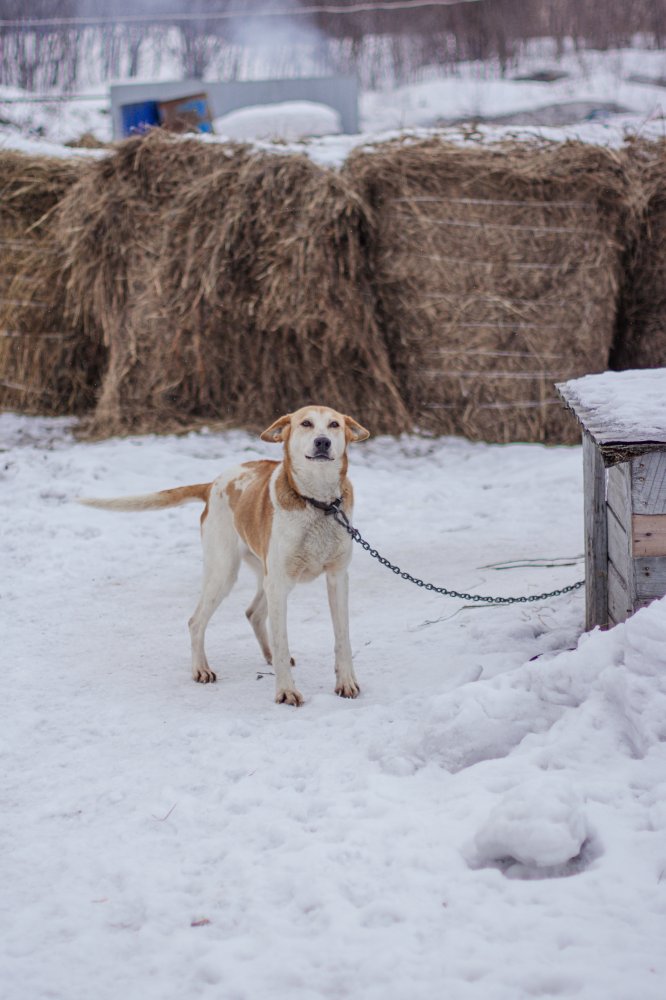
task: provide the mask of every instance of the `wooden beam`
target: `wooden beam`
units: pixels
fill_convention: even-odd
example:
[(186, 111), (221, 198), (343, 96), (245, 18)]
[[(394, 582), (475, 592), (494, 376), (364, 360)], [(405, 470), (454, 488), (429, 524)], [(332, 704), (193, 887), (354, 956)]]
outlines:
[(606, 627), (608, 623), (608, 538), (606, 500), (606, 473), (602, 456), (591, 436), (584, 430), (583, 435), (584, 511), (585, 529), (586, 629), (590, 630), (596, 626)]
[(607, 471), (607, 504), (613, 512), (626, 531), (628, 531), (631, 514), (631, 488), (630, 463), (626, 462), (614, 466)]
[(632, 521), (633, 557), (666, 557), (666, 514), (650, 515), (639, 515), (633, 514)]
[(631, 480), (632, 508), (635, 514), (652, 515), (666, 515), (666, 452), (653, 452), (632, 460), (631, 466)]
[(643, 557), (634, 559), (636, 588), (636, 596), (638, 601), (649, 601), (663, 597), (666, 593), (666, 559), (659, 557)]
[(620, 575), (613, 564), (609, 561), (608, 588), (609, 614), (609, 624), (617, 624), (626, 620), (634, 611), (633, 603), (629, 595), (627, 585), (625, 581)]

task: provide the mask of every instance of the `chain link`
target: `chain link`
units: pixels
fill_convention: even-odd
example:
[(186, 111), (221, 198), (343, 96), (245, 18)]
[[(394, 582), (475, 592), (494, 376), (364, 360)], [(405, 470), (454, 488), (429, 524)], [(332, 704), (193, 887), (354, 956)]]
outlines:
[(341, 500), (336, 500), (331, 505), (315, 504), (347, 531), (351, 538), (363, 548), (371, 556), (397, 576), (426, 590), (440, 595), (477, 603), (500, 605), (509, 605), (519, 603), (533, 603), (559, 596), (575, 591), (582, 587), (586, 583), (584, 579), (572, 584), (547, 593), (526, 596), (512, 597), (495, 597), (464, 593), (438, 586), (415, 577), (400, 568), (381, 555), (363, 538), (358, 530), (351, 525), (348, 518), (340, 508)]

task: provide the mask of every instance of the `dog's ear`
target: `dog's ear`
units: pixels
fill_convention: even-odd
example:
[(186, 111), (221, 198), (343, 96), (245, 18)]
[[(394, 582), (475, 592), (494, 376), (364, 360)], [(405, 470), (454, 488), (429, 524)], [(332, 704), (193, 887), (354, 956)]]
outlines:
[(345, 427), (347, 439), (350, 442), (358, 442), (366, 440), (370, 437), (370, 432), (349, 416), (345, 416)]
[(264, 431), (260, 436), (262, 440), (273, 443), (278, 443), (286, 439), (291, 422), (291, 414), (286, 414), (279, 418)]

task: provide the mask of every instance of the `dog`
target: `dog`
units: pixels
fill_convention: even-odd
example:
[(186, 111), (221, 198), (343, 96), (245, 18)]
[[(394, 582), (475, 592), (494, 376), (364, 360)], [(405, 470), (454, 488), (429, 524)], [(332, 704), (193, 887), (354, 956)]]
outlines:
[(328, 514), (338, 508), (351, 521), (354, 495), (348, 475), (347, 446), (367, 439), (371, 434), (352, 418), (325, 406), (309, 405), (280, 417), (260, 435), (263, 441), (283, 444), (283, 460), (251, 460), (219, 476), (213, 482), (174, 488), (150, 494), (114, 499), (81, 499), (87, 506), (114, 511), (140, 511), (164, 509), (195, 501), (204, 502), (201, 525), (203, 552), (203, 585), (200, 600), (189, 622), (192, 652), (192, 674), (195, 681), (206, 684), (217, 680), (205, 654), (204, 637), (210, 617), (235, 584), (242, 559), (257, 573), (257, 591), (246, 613), (267, 663), (274, 667), (276, 683), (275, 702), (299, 707), (304, 701), (293, 680), (287, 633), (287, 597), (297, 582), (308, 582), (325, 573), (334, 634), (336, 693), (344, 698), (356, 698), (361, 691), (353, 668), (348, 619), (348, 570), (353, 542), (348, 532)]

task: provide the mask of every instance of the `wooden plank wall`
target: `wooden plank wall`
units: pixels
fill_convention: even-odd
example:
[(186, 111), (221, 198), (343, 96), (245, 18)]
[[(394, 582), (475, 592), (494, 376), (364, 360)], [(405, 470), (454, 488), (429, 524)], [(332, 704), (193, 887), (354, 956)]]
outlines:
[(612, 625), (623, 621), (635, 610), (666, 594), (666, 452), (653, 452), (611, 468), (607, 475), (607, 496), (608, 592), (608, 623)]
[(633, 459), (631, 463), (632, 469), (631, 493), (632, 501), (632, 511), (637, 515), (666, 515), (666, 452), (656, 451)]
[(635, 458), (631, 463), (632, 531), (632, 546), (634, 559), (637, 606), (641, 606), (666, 594), (666, 452), (658, 451)]
[(584, 430), (583, 438), (584, 517), (585, 521), (585, 553), (586, 629), (590, 630), (597, 625), (605, 626), (608, 621), (608, 556), (606, 500), (606, 472), (601, 454), (590, 435)]

